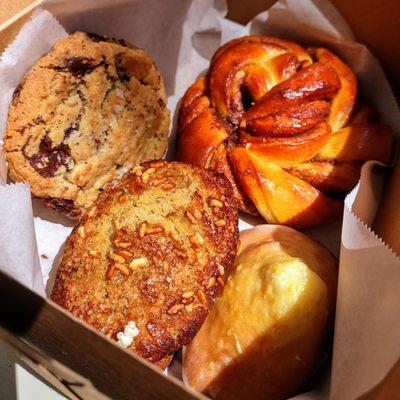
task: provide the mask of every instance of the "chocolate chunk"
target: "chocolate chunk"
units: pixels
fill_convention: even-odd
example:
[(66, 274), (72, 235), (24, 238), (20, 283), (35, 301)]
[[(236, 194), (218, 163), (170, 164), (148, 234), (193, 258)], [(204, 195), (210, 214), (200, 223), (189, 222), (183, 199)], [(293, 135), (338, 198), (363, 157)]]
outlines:
[[(64, 142), (75, 130), (79, 130), (79, 128), (81, 120), (81, 114), (79, 114), (74, 123), (71, 124), (69, 128), (67, 128), (64, 132)], [(81, 92), (79, 91), (78, 90), (78, 95), (81, 96), (79, 93)]]
[(130, 81), (130, 77), (127, 72), (122, 66), (118, 65), (116, 65), (116, 70), (118, 77), (121, 82), (128, 82)]
[(120, 81), (125, 82), (129, 82), (131, 78), (130, 77), (125, 68), (122, 57), (121, 55), (117, 55), (115, 58), (115, 66), (118, 77)]
[(99, 65), (97, 64), (93, 64), (93, 60), (89, 58), (83, 57), (76, 57), (67, 60), (64, 66), (57, 66), (53, 68), (57, 71), (65, 72), (69, 72), (76, 76), (81, 76), (91, 72), (95, 68)]
[(22, 89), (25, 82), (25, 77), (16, 87), (13, 93), (12, 101), (12, 105), (16, 105), (18, 102), (20, 95)]
[(95, 144), (96, 150), (100, 150), (99, 149), (101, 145), (101, 142), (99, 138), (94, 138), (94, 142)]
[(74, 124), (70, 124), (72, 125), (64, 131), (64, 138), (65, 138), (64, 140), (68, 138), (73, 132), (74, 131), (78, 129), (78, 125), (76, 123), (72, 123)]
[(102, 35), (96, 34), (97, 33), (86, 32), (86, 35), (94, 42), (107, 42), (114, 41)]
[(62, 164), (67, 167), (71, 160), (71, 154), (70, 149), (68, 145), (64, 143), (59, 144), (58, 146), (52, 147), (52, 141), (47, 134), (40, 143), (39, 148), (39, 152), (27, 158), (34, 169), (44, 177), (54, 177), (57, 171)]
[(82, 212), (81, 208), (76, 207), (73, 201), (73, 200), (57, 198), (48, 198), (44, 200), (44, 202), (47, 207), (51, 208), (56, 211), (67, 215), (72, 218), (75, 218), (80, 216)]
[(120, 73), (118, 70), (119, 79), (124, 82), (129, 82), (130, 80), (130, 76), (129, 78), (128, 74), (124, 73)]
[(121, 39), (109, 38), (102, 35), (96, 34), (97, 33), (86, 32), (86, 34), (92, 41), (97, 42), (106, 42), (115, 43), (121, 45), (121, 46), (133, 49), (137, 49), (139, 48), (133, 45), (132, 45), (123, 39)]

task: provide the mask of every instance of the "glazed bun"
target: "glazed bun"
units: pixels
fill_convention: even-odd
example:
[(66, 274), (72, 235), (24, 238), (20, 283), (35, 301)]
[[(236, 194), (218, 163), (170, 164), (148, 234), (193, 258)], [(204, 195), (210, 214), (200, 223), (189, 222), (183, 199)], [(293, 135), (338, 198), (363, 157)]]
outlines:
[(215, 300), (221, 293), (234, 262), (238, 245), (238, 213), (233, 204), (231, 187), (225, 178), (186, 164), (175, 162), (156, 161), (144, 163), (130, 171), (103, 192), (96, 204), (81, 220), (67, 240), (51, 296), (52, 300), (105, 335), (152, 363), (165, 368), (176, 351), (191, 341), (207, 315)]
[(337, 278), (337, 261), (324, 247), (291, 228), (280, 226), (264, 225), (241, 233), (241, 245), (235, 266), (222, 294), (191, 344), (184, 350), (183, 371), (185, 383), (215, 399), (269, 399), (284, 399), (293, 395), (315, 370), (325, 348), (335, 305)]
[(179, 107), (178, 132), (178, 160), (222, 173), (230, 180), (239, 208), (246, 213), (259, 214), (270, 224), (281, 224), (300, 229), (311, 228), (337, 219), (342, 215), (343, 196), (357, 184), (363, 162), (371, 159), (389, 163), (392, 149), (393, 128), (379, 122), (379, 117), (361, 102), (356, 77), (349, 67), (333, 53), (323, 48), (304, 48), (293, 42), (260, 35), (251, 35), (229, 41), (219, 48), (212, 58), (208, 74), (199, 78), (186, 92)]

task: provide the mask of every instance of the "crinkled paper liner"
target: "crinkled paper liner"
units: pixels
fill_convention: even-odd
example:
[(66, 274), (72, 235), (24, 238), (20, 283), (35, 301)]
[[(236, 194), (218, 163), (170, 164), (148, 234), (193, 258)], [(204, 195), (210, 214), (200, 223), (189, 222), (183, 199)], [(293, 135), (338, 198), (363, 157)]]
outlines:
[(353, 399), (370, 390), (382, 381), (399, 359), (400, 351), (400, 342), (398, 338), (400, 330), (400, 300), (400, 258), (371, 229), (365, 222), (372, 223), (377, 208), (378, 200), (375, 192), (371, 191), (371, 182), (375, 182), (375, 186), (381, 184), (382, 168), (378, 164), (370, 162), (364, 166), (360, 183), (346, 198), (341, 246), (339, 282), (335, 329), (335, 338), (331, 388), (331, 399)]

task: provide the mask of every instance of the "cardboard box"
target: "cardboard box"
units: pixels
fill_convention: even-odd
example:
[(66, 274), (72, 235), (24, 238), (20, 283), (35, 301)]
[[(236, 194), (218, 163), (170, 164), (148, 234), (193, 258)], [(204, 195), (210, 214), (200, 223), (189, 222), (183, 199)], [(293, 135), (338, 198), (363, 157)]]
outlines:
[[(75, 399), (103, 399), (107, 398), (124, 399), (197, 399), (206, 398), (185, 387), (182, 382), (172, 377), (166, 377), (155, 367), (125, 350), (116, 348), (112, 341), (101, 335), (65, 311), (48, 299), (43, 299), (0, 271), (0, 336), (19, 351), (27, 364), (52, 385), (69, 397)], [(400, 20), (400, 3), (396, 0), (357, 0), (353, 1), (337, 0), (332, 2), (347, 20), (361, 42), (367, 44), (383, 63), (396, 93), (400, 94), (400, 54), (398, 21)], [(7, 19), (0, 27), (0, 50), (2, 51), (13, 39), (34, 8), (42, 2), (39, 0), (34, 2), (21, 0), (15, 2), (11, 1), (2, 1), (1, 7), (2, 15), (7, 15), (11, 8), (7, 8), (7, 3), (21, 10), (15, 15)], [(243, 0), (230, 0), (228, 18), (244, 23), (260, 11), (267, 9), (275, 1), (267, 0), (259, 0), (247, 1), (245, 6)], [(378, 388), (363, 397), (365, 399), (393, 399), (400, 398), (399, 376), (400, 368), (398, 363)], [(398, 214), (392, 200), (396, 198), (398, 174), (393, 174), (395, 183), (391, 183), (390, 196), (385, 197), (379, 218), (376, 223), (383, 236), (389, 237), (388, 231), (392, 232), (389, 226), (393, 216)], [(400, 253), (400, 246), (391, 245)]]

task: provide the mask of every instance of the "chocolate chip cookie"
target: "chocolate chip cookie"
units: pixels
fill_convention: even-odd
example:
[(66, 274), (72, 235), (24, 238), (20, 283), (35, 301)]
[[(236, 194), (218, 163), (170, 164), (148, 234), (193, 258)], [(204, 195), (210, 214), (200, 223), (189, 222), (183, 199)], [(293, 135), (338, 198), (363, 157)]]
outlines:
[(85, 214), (66, 242), (65, 251), (57, 275), (51, 297), (54, 301), (120, 344), (157, 365), (165, 366), (171, 355), (183, 345), (189, 343), (200, 327), (217, 297), (221, 294), (234, 261), (238, 244), (238, 215), (230, 182), (223, 176), (183, 163), (158, 161), (145, 163), (128, 172), (117, 182), (100, 195), (96, 205)]
[(135, 47), (122, 40), (109, 39), (95, 34), (77, 32), (57, 42), (52, 49), (35, 64), (16, 89), (10, 106), (4, 145), (9, 167), (9, 174), (12, 179), (29, 183), (33, 195), (44, 199), (46, 205), (74, 218), (79, 218), (96, 200), (107, 184), (138, 163), (162, 157), (167, 147), (170, 118), (162, 78), (154, 63), (145, 51)]

